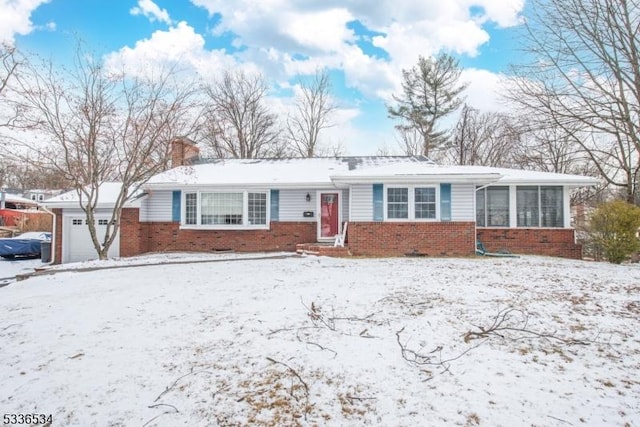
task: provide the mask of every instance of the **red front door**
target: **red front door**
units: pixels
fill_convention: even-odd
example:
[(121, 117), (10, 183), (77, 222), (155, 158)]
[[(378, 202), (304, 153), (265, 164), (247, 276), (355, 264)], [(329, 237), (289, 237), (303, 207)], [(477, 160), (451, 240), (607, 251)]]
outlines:
[(320, 232), (320, 238), (334, 238), (339, 232), (338, 227), (339, 223), (338, 212), (339, 214), (338, 201), (338, 193), (321, 193), (320, 198), (320, 209), (321, 213)]

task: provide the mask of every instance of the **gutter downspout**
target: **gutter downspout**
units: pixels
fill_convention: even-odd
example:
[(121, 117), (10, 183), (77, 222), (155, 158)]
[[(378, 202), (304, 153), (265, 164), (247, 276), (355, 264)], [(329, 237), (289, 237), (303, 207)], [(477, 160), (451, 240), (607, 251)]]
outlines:
[(491, 184), (487, 184), (483, 186), (477, 187), (476, 187), (475, 191), (481, 190), (486, 188), (492, 185), (494, 185), (494, 183), (489, 183)]
[(55, 251), (56, 243), (55, 239), (56, 233), (56, 220), (57, 216), (52, 211), (48, 210), (46, 206), (42, 205), (41, 204), (41, 208), (46, 212), (52, 215), (52, 228), (51, 251), (51, 259), (49, 263), (46, 264), (49, 265), (53, 265), (55, 262)]
[[(493, 183), (487, 184), (483, 186), (477, 187), (474, 192), (474, 212), (475, 214), (477, 209), (476, 202), (476, 195), (477, 191), (482, 190), (494, 184), (495, 182)], [(478, 235), (477, 231), (478, 227), (477, 224), (477, 220), (474, 221), (475, 225), (474, 227), (475, 233), (475, 242), (474, 247), (475, 245), (475, 249), (477, 252), (478, 242)]]

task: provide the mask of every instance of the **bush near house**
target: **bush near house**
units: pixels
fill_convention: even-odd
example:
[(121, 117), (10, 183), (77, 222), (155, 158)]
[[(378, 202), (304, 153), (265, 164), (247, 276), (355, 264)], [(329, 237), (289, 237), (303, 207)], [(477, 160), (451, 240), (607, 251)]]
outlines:
[(631, 204), (624, 201), (613, 201), (599, 205), (594, 212), (591, 218), (591, 226), (590, 235), (593, 243), (599, 252), (601, 252), (609, 262), (618, 264), (624, 261), (632, 254), (640, 250), (640, 241), (637, 234), (640, 227), (640, 207)]

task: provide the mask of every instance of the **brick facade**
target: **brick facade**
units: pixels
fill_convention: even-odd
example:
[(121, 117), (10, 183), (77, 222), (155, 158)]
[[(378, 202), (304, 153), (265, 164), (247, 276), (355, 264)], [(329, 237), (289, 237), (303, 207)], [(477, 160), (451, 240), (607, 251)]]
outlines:
[(355, 222), (349, 224), (347, 242), (349, 249), (354, 256), (403, 256), (407, 255), (442, 256), (467, 256), (475, 254), (475, 222), (419, 222), (415, 223), (373, 222)]
[(138, 222), (139, 210), (133, 208), (123, 209), (121, 221), (120, 242), (120, 256), (130, 256), (147, 252), (179, 251), (200, 252), (206, 252), (232, 250), (239, 252), (284, 251), (296, 251), (296, 244), (303, 242), (311, 242), (316, 240), (316, 222), (271, 222), (269, 230), (196, 230), (180, 229), (178, 222), (154, 222), (144, 223)]
[(139, 208), (125, 208), (121, 210), (120, 225), (120, 256), (125, 257), (137, 255), (147, 252), (148, 238), (148, 224), (139, 222)]
[(515, 229), (511, 228), (477, 228), (477, 237), (489, 252), (499, 252), (502, 250), (507, 250), (512, 253), (521, 254), (543, 255), (576, 259), (582, 259), (582, 246), (575, 243), (574, 229), (528, 228), (519, 228)]
[[(476, 235), (490, 253), (507, 249), (510, 253), (544, 255), (580, 259), (582, 254), (582, 246), (575, 243), (574, 229), (522, 228), (517, 229), (495, 228), (476, 228), (474, 222), (422, 222), (418, 223), (370, 222), (356, 222), (348, 224), (347, 249), (354, 256), (467, 256), (475, 254)], [(230, 250), (240, 252), (295, 251), (298, 244), (316, 242), (316, 222), (271, 222), (269, 230), (192, 230), (180, 229), (178, 222), (139, 222), (139, 208), (127, 208), (122, 210), (120, 225), (120, 256), (126, 257), (151, 252), (176, 251), (207, 252)], [(62, 256), (62, 209), (51, 209), (56, 216), (54, 262), (60, 264)]]
[(62, 239), (63, 223), (63, 219), (62, 215), (64, 210), (57, 208), (59, 209), (51, 209), (51, 211), (55, 216), (55, 232), (53, 238), (53, 246), (54, 253), (53, 264), (62, 264)]

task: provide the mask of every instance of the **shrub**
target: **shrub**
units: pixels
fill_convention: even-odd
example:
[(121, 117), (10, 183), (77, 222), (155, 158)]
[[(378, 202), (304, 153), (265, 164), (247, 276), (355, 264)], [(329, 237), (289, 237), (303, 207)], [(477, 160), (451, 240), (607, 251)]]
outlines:
[(638, 228), (640, 228), (640, 207), (628, 203), (623, 201), (615, 201), (600, 204), (591, 216), (591, 236), (595, 245), (601, 250), (605, 257), (609, 262), (618, 264), (624, 261), (633, 253), (640, 250), (640, 241), (637, 236)]

